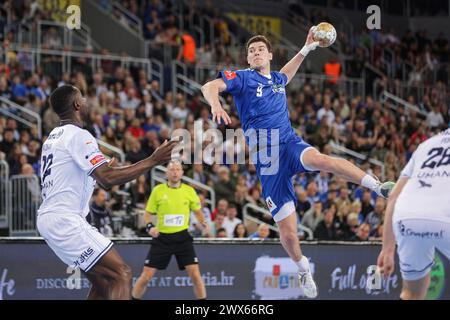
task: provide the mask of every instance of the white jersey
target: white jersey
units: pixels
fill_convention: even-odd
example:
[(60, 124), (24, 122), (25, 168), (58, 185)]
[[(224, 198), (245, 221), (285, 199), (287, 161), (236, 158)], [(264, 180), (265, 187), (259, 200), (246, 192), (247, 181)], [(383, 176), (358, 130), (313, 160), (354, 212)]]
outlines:
[(401, 173), (401, 176), (409, 178), (397, 200), (395, 207), (393, 218), (394, 222), (404, 219), (423, 219), (432, 220), (450, 223), (450, 129), (448, 129), (420, 144)]
[(88, 131), (71, 124), (66, 125), (57, 127), (52, 130), (42, 147), (41, 164), (41, 181), (43, 202), (38, 210), (38, 216), (49, 213), (60, 214), (72, 213), (85, 217), (89, 211), (89, 201), (92, 195), (96, 182), (90, 175), (94, 169), (108, 161), (105, 157), (99, 150), (98, 145), (95, 139)]

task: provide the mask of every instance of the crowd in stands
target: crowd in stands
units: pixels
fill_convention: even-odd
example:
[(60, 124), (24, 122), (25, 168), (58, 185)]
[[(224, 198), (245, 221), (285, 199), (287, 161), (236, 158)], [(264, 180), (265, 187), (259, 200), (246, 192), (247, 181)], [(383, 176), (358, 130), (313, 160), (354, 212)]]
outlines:
[[(87, 78), (80, 72), (58, 78), (49, 77), (40, 71), (31, 73), (28, 77), (14, 68), (0, 74), (0, 95), (39, 113), (43, 118), (44, 136), (39, 140), (36, 128), (24, 129), (12, 118), (0, 117), (0, 149), (10, 166), (10, 175), (23, 173), (25, 167), (31, 166), (34, 172), (39, 175), (39, 156), (42, 143), (51, 129), (59, 124), (59, 120), (47, 103), (52, 88), (65, 83), (71, 83), (82, 89), (90, 109), (86, 127), (94, 136), (125, 151), (127, 163), (134, 163), (151, 154), (165, 139), (169, 138), (173, 129), (184, 128), (192, 131), (196, 120), (204, 120), (203, 128), (213, 127), (207, 107), (196, 98), (187, 100), (185, 96), (168, 91), (161, 95), (158, 81), (148, 81), (144, 70), (128, 70), (118, 66), (112, 75), (106, 76), (101, 69), (93, 70), (93, 77)], [(369, 97), (350, 97), (329, 87), (321, 92), (317, 86), (306, 84), (299, 90), (288, 92), (288, 96), (292, 125), (304, 139), (325, 153), (331, 154), (332, 148), (328, 142), (333, 141), (384, 163), (385, 179), (395, 180), (419, 143), (434, 133), (448, 126), (450, 119), (448, 109), (433, 108), (433, 115), (424, 119), (415, 114), (407, 115), (399, 110), (395, 112), (386, 105)], [(298, 198), (297, 213), (301, 224), (313, 231), (316, 238), (323, 239), (356, 240), (380, 237), (385, 202), (368, 191), (322, 172), (318, 174), (302, 174), (294, 177), (295, 188)], [(242, 223), (242, 208), (247, 202), (265, 208), (254, 165), (224, 165), (211, 162), (184, 166), (186, 175), (214, 188), (217, 200), (216, 208), (212, 213), (206, 204), (203, 210), (211, 226), (204, 229), (192, 219), (191, 228), (196, 236), (211, 237), (225, 235), (230, 238), (237, 234), (250, 236)], [(106, 192), (97, 192), (92, 203), (92, 221), (99, 223), (112, 222), (113, 211), (142, 209), (150, 192), (149, 176), (145, 175), (133, 182)], [(381, 178), (382, 171), (380, 167), (366, 161), (357, 164), (364, 170)], [(233, 122), (232, 127), (239, 128), (239, 122), (234, 108), (229, 108)], [(273, 223), (269, 215), (251, 213), (269, 225)], [(107, 156), (115, 156), (109, 149), (101, 149)], [(256, 233), (275, 235), (271, 230)], [(202, 202), (207, 195), (202, 193)]]
[[(12, 118), (0, 116), (0, 157), (9, 163), (10, 175), (30, 173), (40, 174), (40, 150), (49, 132), (60, 123), (47, 102), (52, 89), (63, 84), (72, 84), (78, 87), (87, 99), (90, 113), (85, 126), (94, 136), (125, 152), (127, 164), (134, 163), (150, 155), (176, 129), (184, 128), (192, 132), (196, 121), (200, 121), (204, 130), (217, 127), (210, 119), (209, 108), (200, 101), (200, 92), (192, 98), (169, 91), (161, 93), (159, 81), (149, 79), (145, 70), (134, 67), (126, 68), (106, 61), (100, 68), (94, 69), (86, 61), (80, 60), (73, 65), (72, 73), (51, 72), (43, 67), (30, 68), (26, 54), (11, 51), (9, 59), (0, 61), (0, 95), (40, 114), (43, 120), (43, 137), (39, 138), (37, 127), (26, 128)], [(426, 118), (415, 112), (407, 112), (401, 108), (395, 110), (371, 96), (350, 96), (331, 85), (322, 90), (317, 85), (307, 82), (298, 90), (287, 90), (291, 124), (300, 136), (326, 154), (334, 153), (331, 141), (383, 163), (383, 168), (367, 160), (356, 162), (366, 172), (395, 181), (419, 143), (450, 125), (450, 113), (447, 98), (431, 92), (420, 101), (421, 108), (427, 112)], [(302, 226), (311, 230), (316, 239), (360, 241), (381, 238), (385, 201), (369, 191), (321, 171), (313, 174), (300, 174), (293, 178), (298, 201), (296, 211), (299, 219), (299, 234), (303, 239), (308, 235), (302, 231)], [(204, 228), (192, 216), (190, 230), (196, 237), (262, 238), (275, 237), (276, 233), (269, 227), (274, 224), (271, 216), (254, 210), (249, 213), (265, 222), (257, 227), (244, 224), (243, 208), (247, 203), (266, 208), (254, 165), (248, 164), (221, 165), (210, 159), (202, 164), (184, 165), (185, 175), (214, 188), (217, 200), (214, 211), (206, 203), (207, 194), (200, 192), (204, 215), (208, 221), (208, 226)], [(98, 189), (92, 199), (89, 220), (107, 235), (121, 233), (116, 219), (120, 211), (121, 223), (132, 229), (138, 226), (133, 217), (135, 212), (142, 211), (151, 191), (149, 173), (128, 184), (114, 187), (109, 191)], [(148, 39), (170, 36), (170, 30), (178, 35), (176, 17), (171, 10), (170, 1), (140, 1), (130, 0), (124, 4), (130, 11), (143, 12), (144, 33)], [(409, 57), (411, 49), (417, 47), (417, 41), (407, 36), (398, 43), (386, 36), (384, 41), (390, 41)], [(417, 54), (427, 55), (432, 50), (448, 50), (448, 42), (434, 41), (428, 47), (417, 48)], [(240, 124), (230, 96), (225, 96), (232, 121), (231, 128), (239, 128)], [(201, 48), (196, 60), (222, 59), (212, 55), (211, 49)], [(108, 157), (116, 156), (111, 150), (100, 147)], [(226, 42), (225, 36), (218, 45)], [(224, 131), (225, 127), (221, 125), (217, 128)]]

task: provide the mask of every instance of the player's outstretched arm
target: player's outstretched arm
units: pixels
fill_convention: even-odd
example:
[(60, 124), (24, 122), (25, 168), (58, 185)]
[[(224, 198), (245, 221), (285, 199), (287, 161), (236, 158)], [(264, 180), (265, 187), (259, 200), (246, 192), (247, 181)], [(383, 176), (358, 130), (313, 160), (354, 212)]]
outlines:
[(92, 176), (103, 188), (108, 189), (115, 185), (120, 185), (126, 183), (135, 179), (153, 167), (169, 161), (171, 158), (172, 151), (178, 143), (178, 141), (173, 140), (169, 142), (166, 141), (154, 151), (152, 155), (130, 166), (115, 167), (106, 163), (100, 166), (93, 171)]
[(397, 182), (389, 197), (385, 214), (384, 224), (383, 231), (383, 235), (382, 250), (378, 258), (377, 264), (379, 268), (382, 275), (386, 277), (391, 274), (394, 270), (394, 264), (395, 244), (396, 246), (395, 238), (393, 230), (393, 223), (392, 221), (395, 204), (399, 196), (407, 182), (409, 178), (407, 177), (401, 177)]
[(213, 118), (212, 117), (213, 122), (221, 123), (222, 118), (225, 124), (231, 124), (231, 119), (222, 107), (219, 100), (219, 93), (226, 90), (226, 85), (223, 79), (219, 78), (208, 82), (202, 86), (201, 90), (204, 97), (211, 107), (211, 111)]
[(320, 42), (314, 42), (313, 37), (314, 27), (311, 27), (308, 33), (307, 38), (305, 44), (301, 50), (280, 70), (280, 72), (286, 74), (287, 78), (286, 84), (288, 84), (297, 72), (301, 64), (310, 51), (315, 50), (319, 43)]

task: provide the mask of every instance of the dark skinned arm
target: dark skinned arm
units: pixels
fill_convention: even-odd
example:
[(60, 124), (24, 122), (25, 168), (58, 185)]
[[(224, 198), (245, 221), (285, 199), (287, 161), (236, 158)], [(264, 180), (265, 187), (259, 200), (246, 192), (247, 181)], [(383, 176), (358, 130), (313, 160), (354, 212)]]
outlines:
[(108, 189), (115, 185), (121, 185), (135, 179), (155, 166), (162, 164), (171, 160), (171, 154), (173, 149), (178, 143), (178, 141), (171, 141), (169, 142), (165, 141), (162, 145), (155, 150), (151, 156), (136, 163), (128, 166), (116, 167), (106, 163), (100, 166), (93, 171), (92, 176), (103, 188)]

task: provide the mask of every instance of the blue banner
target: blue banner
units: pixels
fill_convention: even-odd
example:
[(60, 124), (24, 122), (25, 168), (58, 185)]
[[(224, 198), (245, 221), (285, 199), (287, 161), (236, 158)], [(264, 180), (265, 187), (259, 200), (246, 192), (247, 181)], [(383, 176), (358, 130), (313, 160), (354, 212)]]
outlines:
[[(295, 264), (289, 259), (279, 243), (209, 243), (202, 242), (195, 244), (201, 271), (206, 287), (208, 299), (304, 299), (303, 295), (298, 283)], [(0, 241), (0, 299), (85, 299), (89, 291), (89, 281), (77, 270), (72, 269), (63, 264), (43, 241), (24, 242)], [(373, 268), (381, 247), (377, 245), (341, 244), (305, 244), (301, 245), (304, 253), (309, 258), (319, 290), (318, 299), (398, 299), (401, 288), (401, 279), (398, 264), (393, 275), (386, 279), (375, 276)], [(191, 281), (185, 271), (179, 271), (174, 257), (166, 270), (157, 272), (149, 284), (148, 289), (143, 299), (195, 299)], [(115, 247), (133, 270), (134, 282), (142, 271), (144, 261), (151, 244), (148, 240), (130, 242), (115, 241)], [(431, 283), (427, 298), (432, 299), (449, 299), (448, 279), (450, 270), (450, 262), (437, 252), (431, 276)]]

